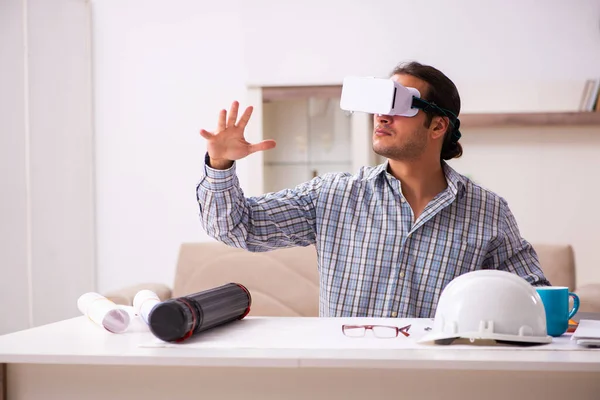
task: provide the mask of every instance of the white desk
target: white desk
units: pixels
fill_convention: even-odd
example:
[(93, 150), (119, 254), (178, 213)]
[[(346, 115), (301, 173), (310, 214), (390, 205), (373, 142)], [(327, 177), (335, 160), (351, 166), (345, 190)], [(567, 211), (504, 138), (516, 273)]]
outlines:
[[(300, 323), (325, 328), (333, 323), (341, 325), (342, 320), (284, 318), (266, 319), (272, 328), (263, 335), (271, 335), (272, 348), (246, 348), (232, 337), (229, 348), (226, 339), (214, 344), (206, 343), (204, 348), (180, 347), (140, 347), (140, 344), (158, 342), (140, 322), (128, 332), (121, 334), (109, 334), (84, 317), (80, 317), (0, 337), (0, 363), (6, 363), (7, 400), (36, 399), (204, 399), (298, 399), (302, 398), (355, 399), (380, 399), (395, 398), (420, 399), (578, 399), (600, 399), (600, 351), (574, 348), (569, 350), (495, 349), (429, 346), (407, 349), (388, 339), (389, 347), (362, 348), (360, 342), (354, 342), (349, 349), (340, 341), (332, 348), (301, 348), (298, 337), (282, 335)], [(235, 322), (238, 333), (247, 326), (251, 337), (257, 338), (256, 325), (240, 325), (253, 319)], [(289, 347), (284, 346), (287, 336)]]

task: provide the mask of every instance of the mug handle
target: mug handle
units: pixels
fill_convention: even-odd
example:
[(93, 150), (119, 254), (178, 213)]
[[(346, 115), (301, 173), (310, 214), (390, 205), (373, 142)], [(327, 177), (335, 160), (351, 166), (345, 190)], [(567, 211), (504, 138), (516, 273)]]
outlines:
[(573, 298), (573, 307), (569, 314), (568, 318), (571, 319), (577, 312), (579, 308), (580, 304), (580, 300), (578, 296), (575, 293), (569, 292), (568, 295)]

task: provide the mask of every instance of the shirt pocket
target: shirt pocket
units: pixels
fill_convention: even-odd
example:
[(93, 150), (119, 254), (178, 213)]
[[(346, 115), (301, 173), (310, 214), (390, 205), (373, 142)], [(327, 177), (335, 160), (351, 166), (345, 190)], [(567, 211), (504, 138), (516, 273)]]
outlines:
[(485, 256), (485, 249), (486, 245), (484, 242), (468, 241), (461, 241), (454, 246), (454, 247), (452, 256), (450, 258), (454, 264), (454, 268), (456, 272), (453, 277), (456, 277), (465, 273), (477, 270), (482, 269), (483, 263)]

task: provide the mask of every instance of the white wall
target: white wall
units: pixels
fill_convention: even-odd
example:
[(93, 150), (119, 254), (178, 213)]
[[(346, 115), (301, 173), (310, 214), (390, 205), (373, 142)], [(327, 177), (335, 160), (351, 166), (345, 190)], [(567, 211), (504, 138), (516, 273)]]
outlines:
[[(414, 59), (434, 65), (449, 75), (461, 89), (464, 111), (544, 110), (565, 109), (578, 104), (584, 77), (597, 77), (600, 61), (600, 3), (596, 0), (523, 0), (491, 1), (462, 0), (449, 2), (441, 0), (421, 2), (416, 1), (378, 0), (372, 2), (352, 0), (341, 3), (334, 0), (309, 0), (301, 2), (280, 2), (269, 0), (257, 0), (244, 3), (243, 14), (246, 64), (249, 83), (257, 85), (314, 84), (340, 83), (343, 76), (352, 74), (387, 76), (399, 60)], [(568, 89), (574, 84), (578, 86), (574, 91)]]
[[(412, 58), (436, 65), (453, 78), (461, 90), (464, 111), (576, 110), (585, 79), (598, 76), (600, 61), (600, 34), (598, 28), (600, 5), (597, 0), (509, 1), (501, 2), (453, 1), (360, 1), (310, 0), (298, 3), (263, 0), (230, 2), (137, 0), (100, 0), (93, 2), (96, 123), (99, 290), (108, 290), (143, 281), (172, 282), (178, 247), (182, 241), (209, 240), (199, 227), (194, 189), (202, 166), (205, 144), (198, 134), (200, 128), (213, 129), (218, 111), (237, 99), (247, 106), (248, 85), (263, 85), (339, 83), (346, 74), (386, 75), (397, 62)], [(547, 206), (537, 207), (533, 196), (521, 197), (522, 187), (531, 181), (543, 186), (543, 193), (552, 193), (556, 182), (545, 178), (546, 170), (530, 166), (531, 155), (522, 152), (539, 148), (528, 144), (543, 141), (544, 157), (560, 156), (562, 168), (552, 168), (558, 180), (571, 179), (581, 155), (577, 148), (599, 151), (594, 128), (590, 134), (576, 134), (574, 143), (546, 142), (543, 133), (526, 134), (516, 130), (491, 133), (465, 132), (466, 155), (460, 166), (510, 200), (529, 239), (567, 240), (575, 244), (584, 279), (600, 281), (600, 273), (594, 269), (600, 262), (590, 243), (597, 233), (587, 225), (589, 211), (564, 204), (560, 198), (543, 199)], [(250, 195), (256, 191), (254, 176), (262, 176), (259, 154), (239, 164), (240, 181)], [(563, 217), (556, 222), (540, 211), (568, 208), (571, 218)], [(597, 188), (570, 186), (584, 198), (597, 196)], [(261, 131), (250, 123), (253, 141)], [(557, 159), (547, 158), (542, 165), (555, 166)], [(480, 161), (494, 159), (494, 165), (487, 167)], [(510, 177), (523, 177), (511, 185)]]
[(534, 128), (507, 130), (493, 129), (464, 130), (463, 143), (465, 151), (464, 157), (452, 161), (453, 166), (479, 183), (503, 195), (507, 200), (519, 223), (522, 235), (533, 242), (552, 243), (570, 243), (574, 245), (577, 267), (577, 283), (600, 282), (600, 256), (597, 251), (600, 236), (597, 231), (600, 221), (600, 214), (596, 212), (600, 189), (596, 172), (600, 170), (600, 127), (557, 127), (552, 128)]
[(23, 7), (20, 1), (3, 1), (0, 5), (0, 63), (2, 70), (0, 77), (0, 139), (0, 177), (3, 187), (0, 203), (0, 247), (2, 251), (2, 260), (0, 266), (0, 334), (26, 328), (30, 320), (29, 293), (28, 252), (27, 163), (25, 125), (25, 87), (24, 28)]
[(0, 180), (3, 184), (0, 212), (0, 255), (0, 334), (52, 322), (77, 315), (76, 301), (79, 295), (94, 288), (95, 274), (94, 250), (95, 246), (92, 135), (90, 25), (89, 5), (85, 1), (61, 0), (50, 2), (42, 0), (6, 0), (0, 3), (0, 62), (2, 69), (0, 85)]
[(93, 3), (95, 88), (98, 263), (99, 267), (98, 284), (101, 291), (143, 281), (172, 283), (178, 247), (181, 242), (207, 240), (199, 224), (195, 190), (204, 160), (205, 144), (198, 132), (202, 128), (214, 130), (220, 108), (229, 106), (235, 98), (245, 103), (246, 95), (241, 23), (238, 2), (145, 1), (100, 0)]

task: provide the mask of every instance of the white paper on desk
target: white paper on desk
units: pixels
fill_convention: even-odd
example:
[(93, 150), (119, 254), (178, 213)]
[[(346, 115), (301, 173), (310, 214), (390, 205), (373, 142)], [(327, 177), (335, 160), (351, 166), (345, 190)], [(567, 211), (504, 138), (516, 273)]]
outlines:
[(572, 336), (572, 340), (585, 339), (596, 339), (600, 340), (600, 320), (590, 320), (584, 319), (580, 320), (576, 329)]
[[(415, 343), (428, 332), (424, 329), (432, 326), (432, 319), (382, 319), (360, 318), (274, 318), (248, 317), (242, 320), (237, 321), (203, 332), (181, 343), (169, 343), (156, 339), (140, 344), (139, 347), (173, 347), (207, 349), (296, 349), (300, 350), (321, 349), (395, 349), (418, 350), (470, 349), (501, 350), (583, 350), (566, 337), (555, 338), (551, 344), (527, 347), (494, 345), (480, 346), (465, 344), (447, 345), (432, 345)], [(369, 330), (363, 338), (348, 338), (341, 332), (344, 323), (353, 324), (392, 324), (399, 327), (411, 324), (408, 338), (400, 335), (396, 338), (387, 339), (375, 338)]]

